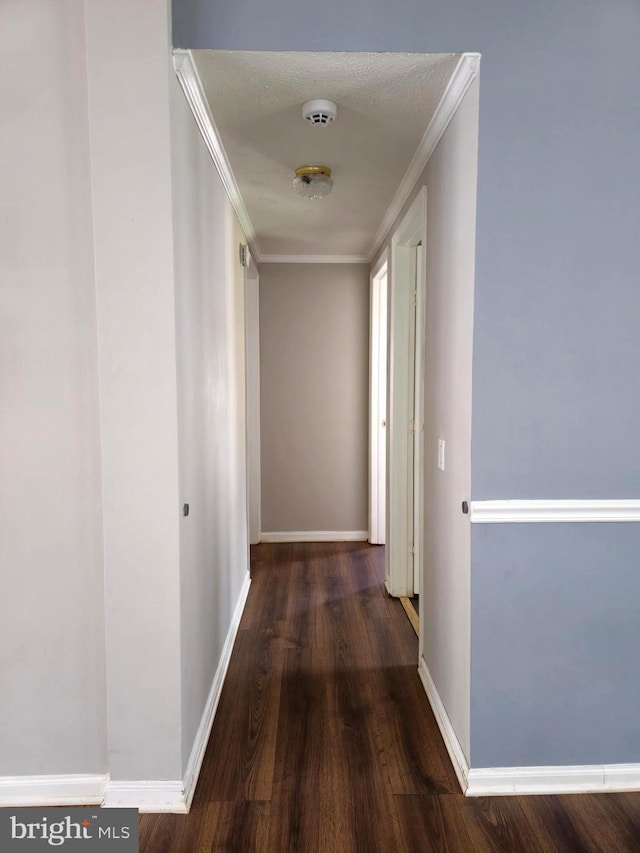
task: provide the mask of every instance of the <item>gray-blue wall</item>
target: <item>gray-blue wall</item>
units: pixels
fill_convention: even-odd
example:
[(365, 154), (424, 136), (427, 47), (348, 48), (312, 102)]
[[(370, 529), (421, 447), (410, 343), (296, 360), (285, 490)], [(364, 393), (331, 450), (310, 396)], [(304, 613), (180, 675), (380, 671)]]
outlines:
[(632, 523), (475, 524), (473, 531), (474, 570), (472, 574), (472, 678), (471, 739), (473, 766), (577, 765), (640, 762), (640, 659), (638, 639), (640, 616), (640, 525)]
[[(637, 85), (640, 5), (637, 0), (427, 0), (327, 0), (320, 6), (307, 0), (183, 0), (173, 0), (174, 45), (192, 48), (287, 50), (476, 51), (481, 53), (479, 164), (473, 394), (472, 499), (523, 498), (627, 498), (640, 496), (640, 384), (638, 377), (640, 302), (640, 90)], [(636, 525), (571, 525), (474, 529), (472, 539), (472, 765), (579, 763), (640, 760), (632, 707), (640, 707), (640, 678), (631, 687), (625, 678), (640, 645), (640, 622), (616, 604), (631, 600), (638, 587), (632, 569), (639, 548)], [(585, 635), (596, 614), (599, 631), (590, 651), (598, 661), (617, 660), (604, 690), (582, 694), (579, 668), (583, 649), (568, 639)], [(545, 581), (549, 589), (533, 615), (553, 633), (557, 618), (563, 617), (565, 634), (559, 645), (511, 642), (511, 633), (533, 618), (526, 585)], [(564, 678), (537, 680), (523, 702), (508, 705), (497, 740), (491, 709), (505, 692), (514, 694), (525, 673), (554, 671), (559, 657)], [(558, 712), (574, 703), (580, 694), (585, 725), (576, 733), (573, 716)], [(555, 579), (580, 593), (555, 601)], [(601, 731), (606, 708), (610, 708), (618, 730)], [(545, 738), (554, 748), (538, 748)]]

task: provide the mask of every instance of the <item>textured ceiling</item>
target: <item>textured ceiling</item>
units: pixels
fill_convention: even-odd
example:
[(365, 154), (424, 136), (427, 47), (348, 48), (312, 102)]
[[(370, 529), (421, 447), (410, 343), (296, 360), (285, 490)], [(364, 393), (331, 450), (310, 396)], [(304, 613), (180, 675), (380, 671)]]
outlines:
[[(195, 51), (193, 56), (215, 122), (255, 232), (261, 255), (368, 255), (373, 239), (412, 159), (457, 64), (459, 54), (423, 54)], [(292, 186), (295, 168), (306, 163), (321, 163), (333, 168), (334, 189), (327, 198), (313, 201), (298, 197)], [(301, 118), (302, 103), (313, 98), (327, 98), (338, 103), (338, 119), (327, 127), (313, 127)]]

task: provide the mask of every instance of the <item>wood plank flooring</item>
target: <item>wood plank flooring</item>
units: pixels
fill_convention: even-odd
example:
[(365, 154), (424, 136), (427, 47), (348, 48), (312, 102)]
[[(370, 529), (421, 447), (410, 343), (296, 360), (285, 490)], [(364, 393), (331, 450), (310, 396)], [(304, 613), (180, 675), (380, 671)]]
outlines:
[(625, 794), (467, 799), (463, 798), (417, 673), (417, 639), (399, 601), (388, 598), (383, 586), (383, 549), (359, 543), (259, 545), (252, 549), (252, 584), (190, 815), (142, 815), (140, 822), (141, 853), (202, 853), (221, 850), (242, 853), (410, 853), (487, 851), (557, 853), (640, 851), (640, 794)]

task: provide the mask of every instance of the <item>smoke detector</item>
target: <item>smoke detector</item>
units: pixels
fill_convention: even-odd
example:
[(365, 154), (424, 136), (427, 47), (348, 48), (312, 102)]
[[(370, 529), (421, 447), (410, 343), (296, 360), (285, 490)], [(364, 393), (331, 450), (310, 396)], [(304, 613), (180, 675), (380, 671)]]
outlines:
[(293, 185), (297, 193), (303, 197), (311, 199), (323, 198), (330, 193), (333, 186), (333, 181), (331, 177), (331, 169), (325, 165), (308, 165), (298, 167), (295, 171), (295, 177)]
[(333, 102), (329, 100), (319, 99), (314, 99), (303, 104), (302, 113), (304, 119), (314, 126), (326, 126), (334, 121), (337, 115), (337, 105)]

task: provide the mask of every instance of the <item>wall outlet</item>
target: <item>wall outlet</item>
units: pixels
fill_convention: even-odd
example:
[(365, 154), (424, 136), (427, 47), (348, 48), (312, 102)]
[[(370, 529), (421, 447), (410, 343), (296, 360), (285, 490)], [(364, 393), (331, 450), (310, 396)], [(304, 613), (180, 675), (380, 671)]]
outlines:
[(438, 439), (438, 468), (443, 471), (445, 470), (445, 439)]

